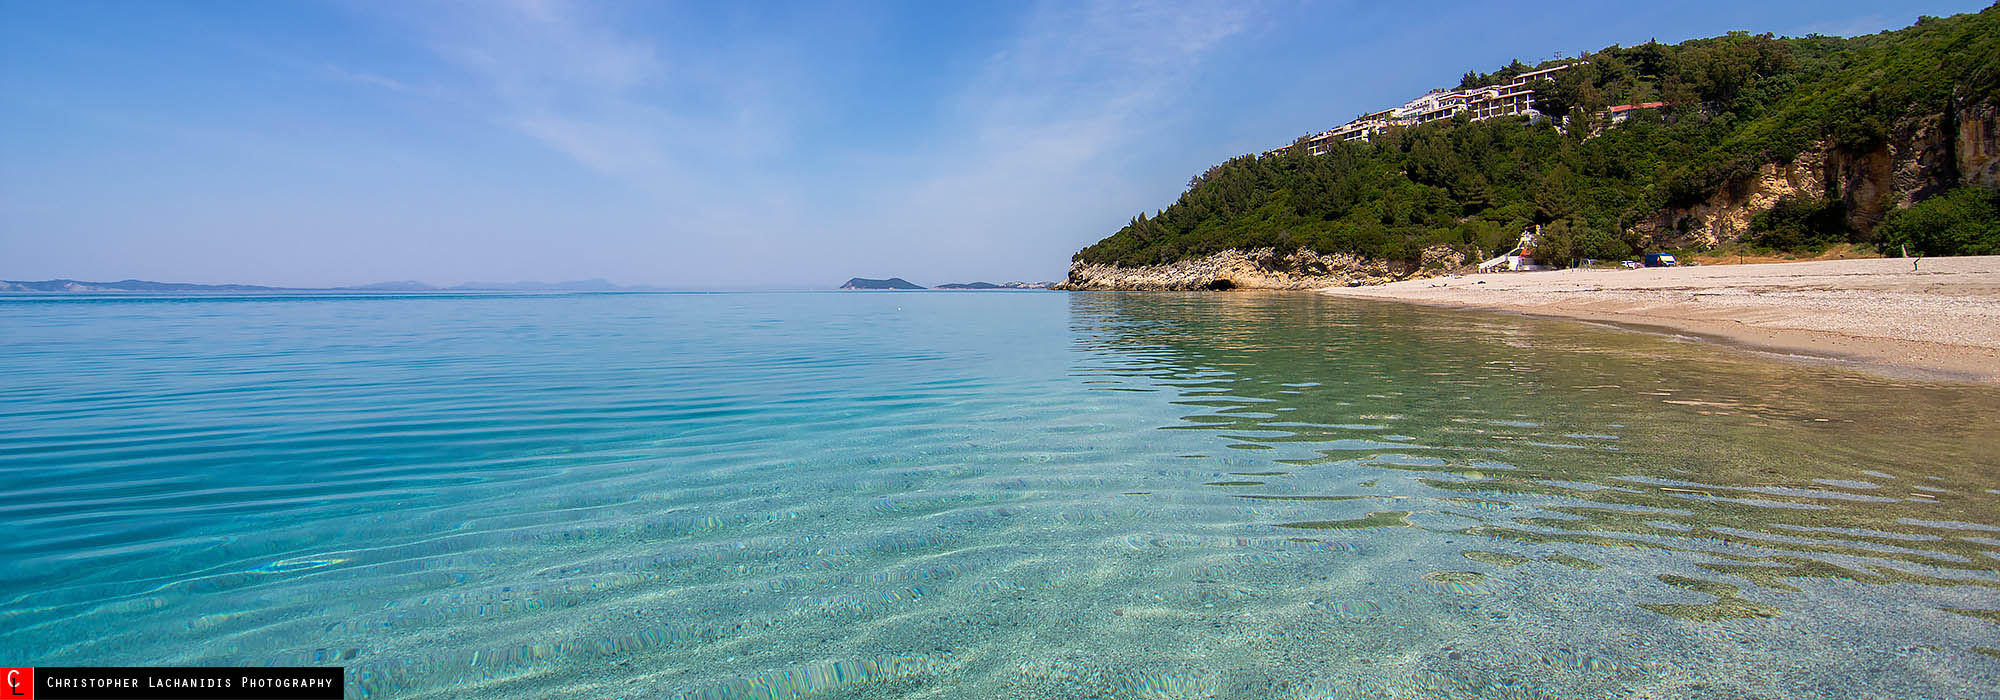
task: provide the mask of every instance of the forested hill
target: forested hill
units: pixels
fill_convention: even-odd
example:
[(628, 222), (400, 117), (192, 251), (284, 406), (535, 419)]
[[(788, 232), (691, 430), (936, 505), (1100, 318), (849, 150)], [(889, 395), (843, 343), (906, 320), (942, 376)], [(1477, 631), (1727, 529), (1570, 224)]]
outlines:
[[(1563, 118), (1454, 119), (1381, 132), (1370, 141), (1339, 142), (1321, 156), (1300, 148), (1231, 159), (1194, 178), (1178, 201), (1151, 217), (1144, 215), (1074, 256), (1078, 263), (1130, 266), (1175, 262), (1229, 249), (1276, 248), (1413, 260), (1424, 247), (1448, 244), (1475, 259), (1511, 248), (1525, 225), (1545, 224), (1544, 248), (1578, 257), (1619, 258), (1649, 249), (1700, 247), (1737, 240), (1754, 247), (1797, 249), (1849, 242), (1937, 254), (2000, 252), (2000, 198), (1996, 198), (1995, 105), (2000, 103), (2000, 4), (1976, 14), (1923, 19), (1908, 28), (1869, 36), (1783, 38), (1739, 32), (1680, 43), (1604, 48), (1577, 66), (1531, 84), (1537, 109)], [(1531, 68), (1517, 63), (1492, 74), (1467, 73), (1462, 87), (1498, 82)], [(1664, 101), (1665, 108), (1624, 111), (1631, 118), (1614, 124), (1609, 106)]]

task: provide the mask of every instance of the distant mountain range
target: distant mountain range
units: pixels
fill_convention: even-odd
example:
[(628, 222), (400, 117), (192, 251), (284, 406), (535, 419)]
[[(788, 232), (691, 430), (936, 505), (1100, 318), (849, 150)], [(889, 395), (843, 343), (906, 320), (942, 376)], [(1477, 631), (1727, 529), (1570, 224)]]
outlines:
[(980, 290), (1003, 289), (1047, 289), (1053, 286), (1054, 282), (1026, 282), (1013, 281), (998, 284), (982, 282), (938, 284), (937, 289), (959, 289)]
[[(849, 280), (838, 288), (844, 290), (922, 290), (926, 288), (898, 277), (886, 279), (857, 278)], [(951, 283), (938, 285), (935, 289), (968, 290), (1027, 289), (1048, 289), (1056, 283), (1050, 282), (1035, 282), (1031, 283), (1014, 281), (998, 284), (985, 282)]]
[(529, 281), (507, 283), (487, 282), (470, 282), (449, 287), (441, 287), (417, 281), (397, 281), (329, 288), (303, 288), (232, 284), (216, 285), (160, 282), (130, 279), (113, 282), (95, 282), (64, 279), (37, 281), (0, 280), (0, 292), (66, 292), (89, 293), (119, 292), (162, 293), (189, 292), (272, 292), (295, 291), (368, 291), (391, 292), (452, 291), (647, 291), (661, 288), (622, 286), (600, 279), (581, 280), (552, 283)]
[[(579, 292), (598, 291), (666, 291), (662, 287), (620, 285), (601, 279), (576, 280), (550, 283), (535, 281), (505, 282), (471, 282), (445, 287), (412, 280), (383, 282), (339, 287), (282, 287), (240, 284), (204, 284), (176, 283), (131, 279), (110, 282), (54, 279), (37, 281), (0, 280), (0, 293), (259, 293), (282, 292), (398, 292), (549, 291)], [(839, 288), (845, 290), (923, 290), (927, 288), (900, 278), (879, 279), (853, 278)], [(963, 290), (1048, 289), (1054, 282), (1023, 282), (1014, 281), (997, 284), (984, 282), (938, 284), (937, 289)]]

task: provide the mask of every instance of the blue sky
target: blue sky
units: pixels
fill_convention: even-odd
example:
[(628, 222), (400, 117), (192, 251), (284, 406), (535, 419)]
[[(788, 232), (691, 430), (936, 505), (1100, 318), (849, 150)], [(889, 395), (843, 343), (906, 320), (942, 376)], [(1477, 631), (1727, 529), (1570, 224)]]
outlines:
[(1905, 26), (1919, 16), (1978, 11), (1981, 2), (1651, 3), (1107, 2), (693, 3), (484, 0), (477, 2), (0, 2), (0, 279), (138, 279), (315, 286), (412, 279), (434, 282), (591, 279), (686, 288), (827, 288), (851, 276), (904, 276), (920, 283), (1061, 279), (1071, 254), (1139, 213), (1167, 206), (1193, 174), (1234, 155), (1262, 150), (1456, 81), (1462, 72), (1656, 38), (1668, 42), (1738, 30), (1849, 35)]

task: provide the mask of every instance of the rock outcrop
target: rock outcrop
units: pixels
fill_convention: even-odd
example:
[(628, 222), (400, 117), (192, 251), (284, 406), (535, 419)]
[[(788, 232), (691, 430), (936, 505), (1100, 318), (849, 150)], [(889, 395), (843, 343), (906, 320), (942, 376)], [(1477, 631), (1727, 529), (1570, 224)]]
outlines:
[(1067, 280), (1054, 288), (1069, 290), (1160, 290), (1311, 289), (1362, 284), (1377, 284), (1397, 280), (1441, 275), (1466, 264), (1463, 254), (1445, 245), (1425, 249), (1417, 261), (1386, 261), (1345, 254), (1322, 254), (1303, 248), (1284, 254), (1270, 248), (1222, 251), (1205, 257), (1166, 264), (1134, 267), (1073, 263)]
[(1955, 150), (1957, 171), (1963, 184), (1983, 186), (1989, 188), (2000, 188), (2000, 107), (1989, 101), (1960, 107), (1956, 112), (1956, 135)]
[(1888, 142), (1867, 153), (1849, 154), (1834, 152), (1829, 161), (1829, 181), (1835, 183), (1838, 196), (1846, 206), (1850, 225), (1863, 232), (1870, 231), (1891, 211), (1944, 192), (1960, 183), (1959, 173), (1953, 153), (1956, 134), (1954, 115), (1939, 114), (1905, 121), (1894, 133)]
[(1782, 197), (1804, 195), (1819, 196), (1824, 190), (1825, 149), (1816, 149), (1802, 154), (1789, 164), (1768, 163), (1761, 167), (1754, 178), (1723, 189), (1704, 202), (1687, 208), (1662, 210), (1634, 225), (1632, 231), (1641, 235), (1651, 248), (1664, 249), (1711, 248), (1723, 242), (1736, 240), (1749, 229), (1754, 215), (1771, 209)]
[(1786, 197), (1838, 198), (1844, 206), (1849, 226), (1866, 234), (1891, 212), (1963, 184), (2000, 188), (2000, 111), (1991, 101), (1955, 107), (1949, 114), (1932, 114), (1903, 121), (1886, 142), (1866, 152), (1847, 152), (1822, 144), (1798, 155), (1791, 163), (1766, 163), (1752, 178), (1732, 184), (1700, 204), (1684, 208), (1662, 210), (1635, 223), (1630, 230), (1654, 249), (1708, 248), (1736, 240), (1749, 230), (1752, 219)]

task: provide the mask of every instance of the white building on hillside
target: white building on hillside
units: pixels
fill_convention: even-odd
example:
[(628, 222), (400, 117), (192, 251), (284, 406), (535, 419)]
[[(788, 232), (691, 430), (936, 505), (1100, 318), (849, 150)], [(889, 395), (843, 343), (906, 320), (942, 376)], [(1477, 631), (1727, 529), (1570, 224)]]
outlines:
[[(1311, 136), (1305, 141), (1309, 154), (1318, 155), (1328, 152), (1334, 143), (1371, 138), (1389, 126), (1412, 126), (1451, 118), (1463, 113), (1476, 120), (1507, 116), (1539, 115), (1533, 108), (1532, 82), (1572, 67), (1575, 63), (1567, 63), (1522, 74), (1505, 84), (1466, 89), (1434, 90), (1395, 108), (1361, 116), (1346, 124)], [(1270, 152), (1283, 153), (1293, 146), (1287, 145)]]

